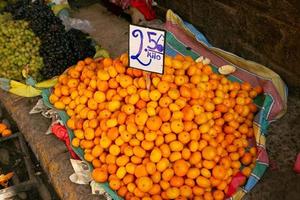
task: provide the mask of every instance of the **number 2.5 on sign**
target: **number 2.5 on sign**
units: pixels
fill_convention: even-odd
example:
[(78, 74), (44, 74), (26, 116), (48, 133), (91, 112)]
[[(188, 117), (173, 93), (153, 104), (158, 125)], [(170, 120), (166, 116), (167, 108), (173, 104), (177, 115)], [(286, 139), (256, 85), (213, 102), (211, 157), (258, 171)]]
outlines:
[(133, 25), (130, 25), (129, 30), (129, 66), (135, 68), (143, 70), (162, 74), (163, 72), (164, 59), (165, 47), (165, 31)]

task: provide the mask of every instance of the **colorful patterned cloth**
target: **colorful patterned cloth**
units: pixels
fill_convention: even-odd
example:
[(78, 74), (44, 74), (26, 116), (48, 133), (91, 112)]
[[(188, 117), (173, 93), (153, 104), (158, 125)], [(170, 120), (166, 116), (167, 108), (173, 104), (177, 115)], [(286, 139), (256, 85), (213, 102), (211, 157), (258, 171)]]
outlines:
[(253, 86), (262, 86), (264, 90), (264, 94), (259, 96), (254, 100), (260, 109), (257, 115), (255, 116), (254, 129), (256, 144), (258, 151), (258, 156), (255, 168), (253, 170), (244, 187), (240, 188), (228, 199), (239, 200), (248, 192), (253, 188), (263, 175), (269, 164), (268, 156), (265, 145), (267, 132), (270, 123), (284, 115), (287, 109), (287, 87), (278, 74), (267, 68), (266, 67), (254, 62), (246, 60), (235, 55), (211, 46), (203, 35), (203, 34), (196, 30), (192, 25), (182, 21), (181, 18), (169, 10), (167, 13), (167, 20), (165, 27), (167, 31), (166, 46), (166, 54), (174, 56), (177, 54), (188, 55), (195, 59), (201, 56), (209, 58), (213, 67), (215, 72), (217, 72), (217, 68), (229, 64), (234, 66), (238, 69), (228, 77), (233, 81), (242, 82), (247, 81)]

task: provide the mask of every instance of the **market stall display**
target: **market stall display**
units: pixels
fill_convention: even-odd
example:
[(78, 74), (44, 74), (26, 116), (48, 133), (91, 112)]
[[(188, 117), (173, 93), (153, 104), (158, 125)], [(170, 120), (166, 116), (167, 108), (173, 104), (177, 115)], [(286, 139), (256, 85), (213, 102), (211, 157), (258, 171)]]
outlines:
[[(192, 37), (195, 31), (172, 15), (166, 25), (167, 37), (165, 71), (163, 75), (153, 74), (130, 68), (128, 64), (128, 55), (124, 54), (117, 58), (93, 59), (95, 49), (87, 35), (76, 29), (66, 31), (60, 19), (55, 16), (49, 7), (38, 3), (19, 3), (6, 8), (13, 14), (14, 21), (5, 15), (1, 15), (4, 22), (13, 24), (8, 32), (0, 27), (0, 39), (11, 45), (5, 45), (0, 48), (0, 60), (7, 68), (0, 76), (16, 80), (22, 80), (22, 71), (37, 80), (60, 75), (50, 94), (45, 89), (43, 96), (45, 101), (49, 101), (57, 110), (66, 127), (60, 124), (52, 127), (52, 133), (62, 133), (59, 138), (73, 146), (72, 156), (76, 157), (75, 153), (91, 165), (93, 181), (102, 183), (107, 192), (115, 198), (133, 199), (137, 198), (154, 199), (223, 199), (229, 197), (239, 199), (254, 186), (267, 168), (268, 160), (264, 144), (266, 131), (269, 122), (282, 116), (285, 110), (284, 88), (280, 78), (263, 68), (259, 70), (254, 62), (250, 64), (232, 55), (208, 45), (198, 44), (200, 38)], [(39, 66), (29, 62), (26, 56), (29, 51), (37, 54), (29, 54), (43, 60)], [(217, 73), (226, 66), (231, 68), (223, 76)], [(6, 128), (0, 123), (0, 135), (6, 136)], [(21, 26), (23, 35), (11, 34), (19, 31)], [(16, 48), (16, 44), (24, 44), (25, 48)], [(42, 90), (36, 90), (34, 94), (40, 95)], [(242, 65), (246, 68), (233, 67), (232, 62), (235, 66)], [(11, 68), (13, 62), (19, 69)], [(29, 41), (33, 41), (31, 46), (25, 44)], [(15, 72), (10, 77), (10, 69)], [(206, 59), (199, 55), (211, 58)], [(232, 64), (223, 59), (228, 59)]]
[(202, 62), (196, 62), (190, 57), (177, 56), (165, 58), (165, 75), (152, 74), (147, 79), (147, 73), (128, 67), (128, 56), (125, 54), (114, 60), (108, 59), (98, 62), (88, 58), (69, 68), (65, 74), (59, 76), (58, 82), (49, 98), (50, 102), (58, 109), (64, 109), (70, 118), (67, 122), (67, 126), (73, 131), (75, 136), (72, 141), (72, 146), (82, 148), (84, 152), (84, 159), (92, 164), (94, 168), (92, 176), (97, 182), (109, 182), (110, 188), (117, 191), (118, 195), (129, 199), (134, 196), (143, 197), (174, 199), (178, 197), (195, 198), (202, 195), (223, 199), (227, 193), (228, 187), (233, 177), (243, 168), (241, 172), (245, 177), (249, 175), (254, 166), (256, 158), (256, 147), (250, 144), (254, 134), (252, 126), (253, 117), (257, 109), (252, 99), (263, 91), (260, 87), (252, 88), (249, 83), (242, 83), (232, 82), (222, 75), (215, 74), (210, 66)]

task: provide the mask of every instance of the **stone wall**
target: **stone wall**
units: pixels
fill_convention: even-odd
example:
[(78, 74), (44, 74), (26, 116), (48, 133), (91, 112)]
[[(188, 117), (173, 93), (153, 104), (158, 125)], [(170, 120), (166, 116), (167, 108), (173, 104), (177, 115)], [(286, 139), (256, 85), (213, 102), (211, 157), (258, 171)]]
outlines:
[(168, 8), (173, 10), (184, 19), (190, 22), (206, 35), (210, 42), (215, 46), (234, 53), (244, 58), (258, 62), (267, 66), (277, 72), (289, 85), (300, 86), (300, 67), (299, 63), (300, 59), (300, 0), (245, 0), (241, 1), (237, 0), (158, 0), (158, 13), (162, 18), (165, 12)]

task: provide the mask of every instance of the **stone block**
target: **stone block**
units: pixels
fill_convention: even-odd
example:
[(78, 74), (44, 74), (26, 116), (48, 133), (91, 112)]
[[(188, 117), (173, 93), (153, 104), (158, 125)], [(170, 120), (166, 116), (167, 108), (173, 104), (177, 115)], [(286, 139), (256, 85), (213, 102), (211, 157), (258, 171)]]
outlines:
[(238, 24), (238, 22), (235, 16), (237, 11), (235, 8), (225, 5), (217, 1), (210, 0), (208, 1), (200, 1), (194, 0), (193, 17), (193, 24), (197, 27), (204, 33), (212, 44), (221, 48), (224, 48), (232, 45), (232, 41), (227, 37), (229, 36), (235, 38), (238, 33), (236, 28)]

